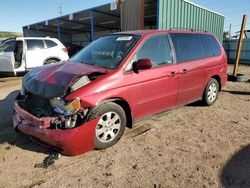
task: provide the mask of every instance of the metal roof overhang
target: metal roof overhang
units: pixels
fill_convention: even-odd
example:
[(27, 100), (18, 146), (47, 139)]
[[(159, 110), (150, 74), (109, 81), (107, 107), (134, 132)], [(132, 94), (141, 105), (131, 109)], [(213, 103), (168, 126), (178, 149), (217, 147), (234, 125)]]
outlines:
[[(29, 25), (23, 27), (24, 30), (32, 30), (49, 32), (56, 33), (60, 32), (60, 34), (67, 34), (90, 33), (102, 31), (106, 31), (108, 30), (112, 32), (117, 32), (121, 30), (120, 17), (120, 10), (119, 6), (116, 10), (110, 10), (110, 4), (106, 4), (100, 6), (85, 10), (66, 15), (48, 20)], [(157, 12), (157, 1), (153, 0), (145, 0), (145, 12), (144, 25), (149, 27), (156, 26)]]
[(106, 30), (118, 31), (120, 28), (120, 10), (118, 9), (110, 11), (110, 4), (106, 4), (101, 6), (90, 9), (77, 12), (67, 15), (65, 15), (61, 17), (55, 18), (45, 21), (40, 22), (26, 26), (24, 26), (24, 29), (35, 30), (50, 32), (58, 32), (58, 29), (60, 29), (60, 32), (64, 34), (74, 34), (86, 32), (91, 32), (92, 26), (95, 31), (96, 32)]

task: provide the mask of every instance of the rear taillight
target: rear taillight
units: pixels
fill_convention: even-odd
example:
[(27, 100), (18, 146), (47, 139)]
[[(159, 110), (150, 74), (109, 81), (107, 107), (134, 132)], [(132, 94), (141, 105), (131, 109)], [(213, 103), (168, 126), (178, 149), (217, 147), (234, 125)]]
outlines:
[(68, 53), (68, 49), (66, 48), (61, 49), (66, 53)]

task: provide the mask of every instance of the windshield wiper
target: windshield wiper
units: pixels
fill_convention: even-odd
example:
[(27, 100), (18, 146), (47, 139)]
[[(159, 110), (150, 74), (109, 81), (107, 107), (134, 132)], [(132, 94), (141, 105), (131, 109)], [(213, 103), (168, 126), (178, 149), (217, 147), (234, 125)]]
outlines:
[(93, 65), (93, 66), (106, 68), (112, 70), (114, 69), (114, 67), (110, 67), (103, 65), (105, 64), (101, 64), (89, 63), (90, 62), (86, 63), (85, 61), (80, 61), (78, 62), (83, 63), (89, 65)]

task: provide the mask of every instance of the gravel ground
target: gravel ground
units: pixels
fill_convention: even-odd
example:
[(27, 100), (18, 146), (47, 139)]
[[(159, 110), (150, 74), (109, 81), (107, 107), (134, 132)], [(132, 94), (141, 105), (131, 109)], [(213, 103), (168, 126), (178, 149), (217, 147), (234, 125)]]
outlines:
[[(250, 83), (244, 82), (239, 83), (229, 82), (220, 94), (217, 102), (212, 107), (204, 107), (196, 103), (173, 110), (143, 121), (139, 122), (135, 128), (126, 130), (122, 139), (113, 147), (100, 151), (93, 151), (74, 157), (61, 156), (54, 164), (46, 169), (42, 168), (34, 168), (34, 164), (41, 163), (48, 154), (48, 150), (30, 141), (28, 136), (13, 131), (11, 118), (13, 101), (21, 85), (21, 77), (15, 78), (0, 78), (0, 187), (150, 187), (154, 188), (171, 187), (250, 187)], [(250, 80), (250, 67), (243, 66), (239, 68)]]

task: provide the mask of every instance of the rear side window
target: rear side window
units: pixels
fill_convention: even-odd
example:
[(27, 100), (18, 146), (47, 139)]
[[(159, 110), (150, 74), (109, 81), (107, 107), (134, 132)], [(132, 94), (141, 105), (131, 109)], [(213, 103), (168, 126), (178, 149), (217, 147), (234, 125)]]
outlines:
[(16, 42), (15, 39), (10, 39), (8, 40), (7, 40), (1, 43), (0, 46), (0, 52), (13, 52), (14, 51)]
[(142, 46), (136, 54), (135, 62), (136, 60), (148, 58), (152, 60), (153, 62), (153, 66), (159, 66), (168, 64), (172, 63), (171, 49), (169, 43), (168, 39), (166, 35), (157, 35), (159, 36), (154, 36), (148, 39)]
[(47, 48), (51, 48), (57, 46), (57, 45), (54, 41), (48, 40), (44, 40), (45, 44), (46, 44)]
[(29, 50), (44, 49), (44, 44), (43, 40), (26, 40), (27, 44), (27, 49)]
[(218, 43), (215, 39), (215, 38), (210, 35), (201, 35), (203, 45), (205, 49), (206, 54), (206, 58), (207, 57), (219, 56), (221, 53), (221, 49)]
[(188, 61), (201, 59), (206, 57), (206, 56), (202, 42), (201, 37), (201, 35), (197, 34), (192, 34), (174, 33), (176, 34), (171, 34), (171, 36), (175, 49), (176, 53), (177, 63), (184, 62)]

